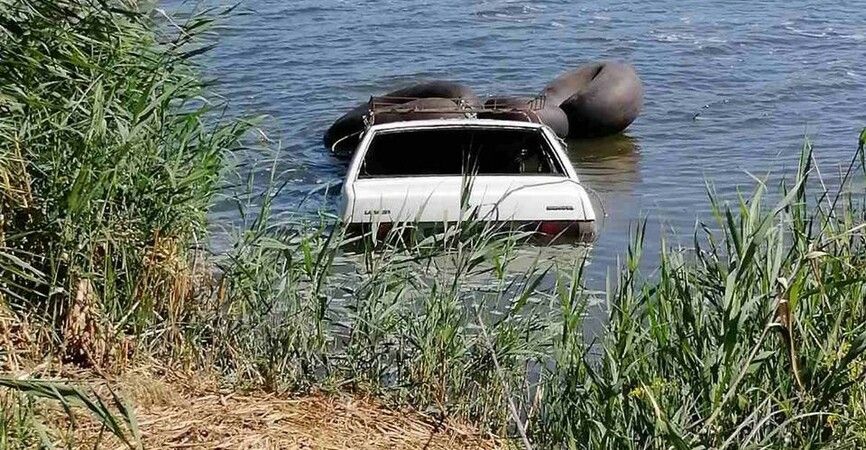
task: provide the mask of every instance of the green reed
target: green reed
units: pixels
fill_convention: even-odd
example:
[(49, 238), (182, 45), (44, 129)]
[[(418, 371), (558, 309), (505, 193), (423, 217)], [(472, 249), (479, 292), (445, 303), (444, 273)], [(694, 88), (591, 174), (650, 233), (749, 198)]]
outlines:
[[(182, 322), (189, 316), (197, 289), (196, 248), (205, 237), (206, 214), (222, 179), (225, 158), (249, 125), (220, 119), (222, 108), (207, 99), (205, 87), (190, 59), (208, 49), (197, 38), (213, 21), (212, 14), (195, 15), (182, 23), (165, 23), (153, 10), (134, 1), (36, 0), (0, 0), (0, 370), (16, 369), (23, 355), (58, 357), (80, 365), (121, 366), (138, 351), (180, 351)], [(116, 396), (114, 410), (76, 389), (58, 383), (3, 377), (0, 409), (1, 447), (40, 445), (48, 448), (58, 435), (35, 419), (36, 397), (59, 402), (68, 412), (75, 404), (89, 411), (123, 442), (133, 447), (138, 438), (132, 414)]]
[[(608, 293), (609, 323), (604, 336), (590, 349), (572, 324), (554, 343), (555, 367), (548, 372), (544, 385), (546, 397), (533, 425), (541, 443), (582, 448), (806, 448), (832, 446), (855, 447), (864, 445), (864, 351), (866, 347), (866, 254), (863, 193), (809, 196), (812, 156), (807, 143), (793, 187), (782, 186), (782, 199), (768, 208), (764, 185), (733, 207), (723, 206), (710, 194), (717, 231), (706, 227), (695, 235), (693, 248), (672, 250), (663, 243), (656, 275), (648, 279), (640, 275), (638, 262), (645, 235), (638, 230), (616, 284)], [(564, 313), (563, 326), (581, 319)], [(855, 174), (853, 162), (845, 181)], [(856, 159), (862, 158), (862, 142)]]
[[(197, 15), (183, 23), (157, 26), (154, 10), (141, 10), (135, 1), (94, 2), (77, 0), (13, 0), (0, 2), (0, 175), (2, 182), (0, 262), (6, 297), (16, 311), (33, 311), (60, 330), (73, 310), (99, 315), (113, 325), (100, 334), (111, 342), (118, 334), (143, 331), (158, 321), (169, 334), (187, 309), (190, 247), (204, 237), (206, 214), (221, 179), (226, 152), (233, 150), (247, 125), (237, 122), (220, 124), (220, 109), (203, 97), (205, 85), (188, 59), (207, 49), (194, 38), (212, 22), (211, 16)], [(76, 348), (72, 359), (102, 360), (108, 356), (86, 341), (67, 345)]]

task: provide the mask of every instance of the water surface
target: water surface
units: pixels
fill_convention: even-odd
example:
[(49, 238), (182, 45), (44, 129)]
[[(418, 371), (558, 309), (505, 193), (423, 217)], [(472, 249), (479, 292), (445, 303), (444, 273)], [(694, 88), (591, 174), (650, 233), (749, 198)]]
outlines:
[[(246, 0), (236, 14), (225, 20), (219, 30), (220, 45), (202, 60), (206, 74), (219, 80), (217, 91), (229, 100), (233, 114), (269, 114), (266, 125), (270, 138), (282, 141), (283, 153), (278, 165), (291, 181), (276, 205), (284, 213), (298, 210), (298, 203), (308, 192), (340, 179), (346, 166), (323, 149), (320, 138), (330, 123), (358, 100), (421, 80), (446, 79), (466, 82), (480, 94), (535, 93), (560, 72), (593, 60), (611, 58), (634, 63), (646, 88), (645, 108), (640, 118), (621, 136), (569, 144), (571, 156), (584, 182), (598, 194), (597, 208), (607, 214), (600, 223), (600, 237), (592, 252), (592, 278), (599, 279), (626, 248), (630, 229), (643, 217), (649, 217), (648, 235), (690, 236), (697, 220), (708, 218), (707, 182), (728, 199), (740, 188), (751, 190), (753, 176), (788, 173), (795, 167), (805, 134), (813, 139), (823, 175), (831, 178), (852, 157), (859, 129), (866, 124), (866, 8), (856, 2), (791, 1), (783, 2), (730, 1), (719, 4), (697, 0), (571, 2), (562, 0), (536, 1), (314, 1)], [(301, 209), (333, 208), (334, 196), (315, 195)], [(225, 208), (214, 211), (217, 221), (231, 220), (236, 210)], [(188, 7), (171, 0), (162, 3), (169, 13)]]

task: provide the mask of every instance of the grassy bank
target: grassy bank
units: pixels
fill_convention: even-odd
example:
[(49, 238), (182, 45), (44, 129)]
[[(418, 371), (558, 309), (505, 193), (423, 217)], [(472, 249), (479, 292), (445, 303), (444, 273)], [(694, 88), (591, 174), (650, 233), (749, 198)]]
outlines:
[[(691, 249), (666, 245), (651, 274), (639, 271), (645, 236), (640, 228), (605, 296), (582, 288), (582, 259), (556, 264), (543, 257), (517, 261), (523, 237), (503, 234), (468, 220), (442, 234), (406, 245), (396, 231), (375, 248), (356, 243), (354, 256), (345, 249), (349, 238), (331, 221), (275, 224), (268, 213), (281, 181), (273, 179), (267, 195), (237, 199), (245, 219), (224, 255), (207, 254), (206, 213), (227, 173), (225, 159), (240, 148), (248, 125), (221, 119), (191, 61), (204, 50), (197, 37), (212, 20), (201, 15), (179, 25), (133, 3), (37, 0), (0, 2), (0, 283), (0, 447), (27, 448), (41, 444), (159, 446), (175, 443), (151, 419), (158, 416), (187, 417), (207, 430), (208, 420), (195, 421), (197, 404), (216, 414), (234, 414), (234, 427), (250, 417), (276, 411), (288, 418), (288, 397), (305, 396), (374, 398), (384, 422), (396, 420), (392, 408), (411, 408), (411, 415), (434, 431), (437, 423), (465, 423), (517, 447), (630, 448), (856, 447), (866, 445), (866, 391), (863, 384), (866, 343), (866, 214), (862, 192), (816, 190), (808, 144), (799, 170), (781, 187), (758, 186), (754, 194), (729, 207), (712, 198), (717, 220), (696, 234)], [(124, 377), (147, 368), (158, 384), (175, 372), (195, 375), (171, 382), (191, 392), (186, 409), (154, 409), (153, 395), (127, 394), (143, 381)], [(584, 336), (586, 309), (597, 301), (605, 302), (609, 316), (604, 332), (593, 341)], [(863, 135), (842, 185), (864, 178)], [(70, 422), (46, 404), (62, 404), (91, 420)], [(181, 437), (201, 446), (215, 445), (205, 431)], [(218, 396), (248, 398), (227, 409)], [(247, 441), (251, 445), (290, 445), (290, 441)], [(303, 428), (303, 423), (285, 418), (278, 426)], [(212, 380), (212, 390), (197, 391), (201, 379)]]

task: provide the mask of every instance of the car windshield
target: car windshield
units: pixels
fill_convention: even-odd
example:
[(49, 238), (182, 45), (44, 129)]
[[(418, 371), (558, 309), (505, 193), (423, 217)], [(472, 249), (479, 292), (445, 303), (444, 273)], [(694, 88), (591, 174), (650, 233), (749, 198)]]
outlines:
[(374, 135), (363, 161), (359, 178), (369, 178), (419, 176), (450, 176), (467, 174), (486, 175), (563, 175), (564, 171), (541, 130), (532, 128), (493, 128), (466, 127), (456, 128), (403, 129), (380, 132)]

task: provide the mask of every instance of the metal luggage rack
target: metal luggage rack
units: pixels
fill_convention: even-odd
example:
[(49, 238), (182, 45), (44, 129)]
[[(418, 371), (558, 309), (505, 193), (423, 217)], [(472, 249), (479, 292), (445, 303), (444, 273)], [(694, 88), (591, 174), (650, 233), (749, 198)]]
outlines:
[(430, 97), (405, 97), (383, 96), (371, 96), (368, 105), (368, 112), (363, 119), (368, 128), (376, 123), (376, 114), (388, 113), (393, 114), (427, 113), (434, 114), (443, 113), (441, 114), (456, 113), (463, 114), (467, 118), (477, 118), (478, 113), (523, 113), (531, 120), (530, 113), (537, 118), (535, 112), (545, 107), (545, 96), (534, 97), (523, 107), (499, 105), (494, 101), (492, 105), (469, 105), (464, 98), (446, 98), (454, 103), (454, 107), (438, 108), (418, 108), (414, 106), (406, 106), (410, 101), (426, 99)]

